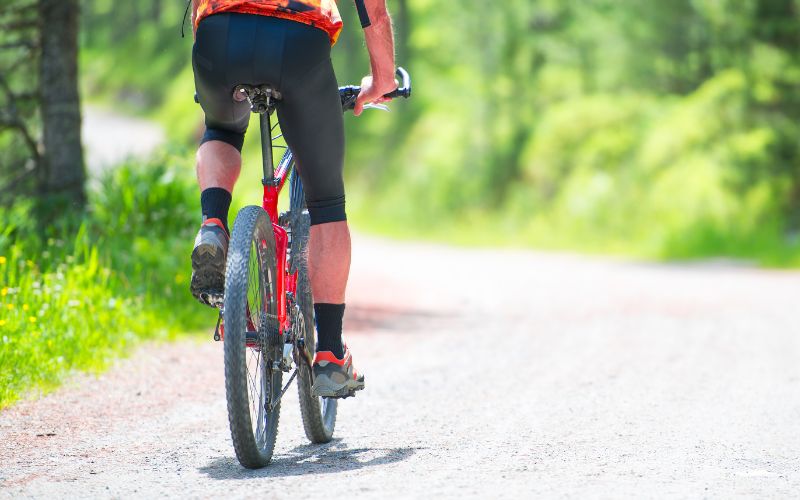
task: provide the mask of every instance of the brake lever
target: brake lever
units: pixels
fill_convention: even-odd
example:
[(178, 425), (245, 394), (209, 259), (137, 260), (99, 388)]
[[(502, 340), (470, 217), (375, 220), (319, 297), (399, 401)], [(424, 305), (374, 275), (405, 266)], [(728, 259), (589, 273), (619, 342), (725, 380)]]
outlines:
[(363, 105), (364, 109), (375, 109), (387, 112), (391, 111), (389, 107), (383, 104), (373, 103)]

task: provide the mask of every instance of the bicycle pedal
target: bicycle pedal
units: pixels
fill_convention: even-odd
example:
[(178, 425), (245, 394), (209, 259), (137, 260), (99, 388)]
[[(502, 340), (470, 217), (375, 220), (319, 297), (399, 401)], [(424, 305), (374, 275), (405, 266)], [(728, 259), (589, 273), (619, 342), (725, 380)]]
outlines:
[(351, 390), (341, 395), (337, 395), (330, 398), (332, 399), (346, 399), (350, 397), (355, 397), (357, 391), (355, 390)]
[(199, 298), (201, 302), (215, 308), (221, 309), (224, 305), (224, 293), (214, 292), (207, 293), (203, 292), (205, 293), (201, 293)]

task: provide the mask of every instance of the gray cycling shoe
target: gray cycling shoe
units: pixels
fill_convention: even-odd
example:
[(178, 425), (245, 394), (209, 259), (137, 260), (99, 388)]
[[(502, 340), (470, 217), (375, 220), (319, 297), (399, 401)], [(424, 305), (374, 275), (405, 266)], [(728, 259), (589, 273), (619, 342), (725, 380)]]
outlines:
[(192, 264), (192, 272), (190, 288), (192, 295), (199, 301), (204, 304), (215, 307), (217, 301), (221, 299), (224, 292), (225, 274), (229, 237), (221, 221), (215, 218), (205, 220), (196, 237), (193, 251), (191, 256)]
[(344, 398), (355, 395), (355, 391), (361, 390), (365, 388), (364, 376), (359, 374), (355, 371), (349, 349), (345, 346), (343, 359), (337, 359), (331, 351), (317, 352), (314, 359), (313, 366), (314, 382), (312, 388), (312, 394), (317, 397)]

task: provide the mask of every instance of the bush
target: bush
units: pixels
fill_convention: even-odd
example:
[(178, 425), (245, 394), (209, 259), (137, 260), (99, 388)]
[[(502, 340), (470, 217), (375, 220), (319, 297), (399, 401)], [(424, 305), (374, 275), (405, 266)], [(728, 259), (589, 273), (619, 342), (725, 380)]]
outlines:
[(196, 192), (190, 171), (175, 157), (164, 155), (145, 165), (126, 164), (109, 174), (91, 196), (90, 211), (84, 220), (51, 229), (46, 237), (39, 236), (29, 207), (22, 203), (0, 212), (3, 228), (0, 238), (0, 407), (6, 406), (31, 390), (53, 388), (69, 370), (97, 370), (141, 339), (167, 338), (214, 322), (214, 312), (199, 305), (188, 293), (190, 270), (189, 256), (198, 217)]

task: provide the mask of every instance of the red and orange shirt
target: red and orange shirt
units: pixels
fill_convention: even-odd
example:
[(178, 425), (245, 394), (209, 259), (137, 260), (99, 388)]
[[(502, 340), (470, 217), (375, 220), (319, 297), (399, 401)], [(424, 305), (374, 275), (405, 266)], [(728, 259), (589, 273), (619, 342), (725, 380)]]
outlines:
[(198, 0), (195, 22), (195, 28), (203, 18), (213, 14), (225, 12), (232, 12), (262, 15), (284, 18), (299, 22), (322, 29), (327, 32), (333, 45), (336, 41), (342, 28), (342, 21), (335, 0)]

